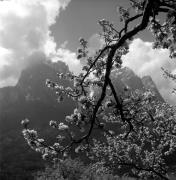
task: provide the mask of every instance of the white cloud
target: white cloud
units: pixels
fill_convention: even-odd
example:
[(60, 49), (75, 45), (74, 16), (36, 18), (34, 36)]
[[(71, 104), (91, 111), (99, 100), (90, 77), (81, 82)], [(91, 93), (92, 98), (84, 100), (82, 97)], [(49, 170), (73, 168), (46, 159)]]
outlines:
[[(60, 48), (56, 49), (56, 45), (53, 40), (50, 40), (46, 45), (46, 50), (49, 49), (49, 53), (48, 54), (54, 62), (55, 61), (61, 61), (65, 62), (68, 66), (71, 72), (78, 75), (81, 71), (82, 73), (82, 67), (86, 64), (86, 60), (85, 58), (81, 58), (81, 60), (78, 60), (77, 58), (77, 54), (74, 52), (69, 51), (71, 50), (66, 49), (66, 47), (68, 43), (68, 41), (66, 41), (62, 44), (61, 44)], [(98, 34), (93, 34), (88, 40), (88, 49), (89, 53), (88, 54), (89, 56), (93, 56), (95, 54), (96, 50), (100, 49), (103, 45), (104, 44), (103, 41)]]
[(176, 104), (176, 96), (171, 93), (173, 89), (176, 85), (173, 81), (164, 78), (161, 68), (162, 67), (171, 71), (176, 71), (176, 62), (173, 60), (169, 58), (169, 51), (166, 49), (152, 49), (152, 43), (150, 42), (144, 42), (143, 40), (139, 39), (135, 39), (130, 45), (129, 53), (123, 57), (123, 65), (126, 66), (130, 67), (137, 75), (141, 77), (146, 75), (150, 75), (154, 81), (157, 86), (158, 89), (164, 98), (173, 104)]
[(55, 51), (56, 45), (50, 31), (50, 26), (56, 22), (56, 18), (59, 14), (61, 10), (65, 9), (68, 4), (71, 0), (11, 0), (7, 1), (0, 1), (0, 87), (10, 85), (15, 85), (19, 77), (22, 70), (27, 67), (31, 60), (32, 60), (31, 55), (37, 62), (38, 58), (34, 56), (38, 53), (36, 52), (49, 56), (51, 52)]
[(57, 50), (52, 59), (54, 61), (61, 61), (65, 62), (68, 66), (71, 72), (72, 72), (77, 75), (81, 72), (82, 68), (82, 66), (80, 62), (77, 58), (77, 56), (75, 52), (71, 52), (70, 50), (60, 47), (62, 48), (57, 49)]

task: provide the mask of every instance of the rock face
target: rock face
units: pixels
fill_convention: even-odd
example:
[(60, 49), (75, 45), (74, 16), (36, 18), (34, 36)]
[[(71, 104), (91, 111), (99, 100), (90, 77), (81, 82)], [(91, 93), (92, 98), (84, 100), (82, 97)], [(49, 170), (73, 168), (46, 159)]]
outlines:
[(128, 86), (132, 91), (137, 89), (143, 91), (150, 90), (154, 92), (158, 101), (164, 102), (164, 100), (158, 90), (155, 84), (150, 76), (145, 76), (142, 78), (138, 77), (130, 68), (126, 67), (125, 67), (121, 69), (112, 73), (112, 77), (111, 77), (118, 93), (120, 94), (123, 93), (124, 87)]
[(113, 77), (114, 81), (119, 80), (117, 81), (121, 81), (121, 82), (124, 86), (128, 86), (129, 87), (133, 90), (140, 89), (140, 90), (144, 90), (144, 86), (141, 80), (130, 68), (125, 67), (121, 69), (120, 69), (112, 75), (112, 79)]
[(155, 84), (150, 76), (144, 76), (142, 79), (143, 84), (145, 88), (145, 89), (149, 89), (154, 92), (155, 92), (155, 94), (158, 99), (158, 100), (163, 101), (164, 101), (163, 97), (162, 97), (157, 88)]
[[(7, 176), (12, 179), (31, 179), (30, 174), (28, 176), (28, 172), (42, 168), (44, 164), (39, 155), (34, 152), (30, 150), (23, 137), (21, 132), (22, 128), (20, 122), (22, 119), (26, 118), (30, 119), (31, 128), (32, 126), (39, 131), (42, 137), (44, 135), (48, 138), (53, 135), (53, 130), (48, 124), (51, 119), (63, 121), (66, 115), (70, 114), (75, 106), (75, 103), (71, 99), (67, 99), (62, 103), (57, 103), (57, 97), (54, 91), (46, 87), (45, 82), (47, 78), (58, 82), (64, 86), (72, 86), (72, 82), (65, 80), (58, 80), (57, 76), (57, 72), (64, 73), (69, 72), (68, 68), (63, 62), (59, 62), (54, 64), (50, 63), (40, 63), (34, 66), (29, 67), (21, 73), (21, 76), (16, 86), (12, 87), (6, 87), (0, 89), (0, 179), (3, 179)], [(25, 173), (27, 177), (23, 177)]]
[[(130, 88), (130, 90), (134, 91), (138, 89), (139, 90), (143, 92), (147, 90), (151, 90), (156, 95), (156, 99), (162, 102), (164, 102), (164, 100), (158, 90), (155, 84), (150, 76), (146, 76), (142, 78), (138, 77), (130, 68), (126, 67), (122, 68), (121, 69), (112, 71), (111, 75), (111, 79), (116, 90), (117, 95), (122, 95), (124, 92), (124, 88), (126, 87)], [(96, 87), (94, 88), (92, 88), (93, 94), (99, 97), (100, 92), (101, 92), (100, 88)]]
[[(15, 87), (6, 87), (0, 89), (0, 155), (4, 154), (0, 158), (0, 179), (3, 179), (5, 176), (12, 177), (11, 179), (32, 179), (30, 173), (43, 167), (43, 162), (38, 154), (29, 149), (21, 134), (21, 128), (20, 121), (25, 118), (30, 118), (31, 126), (38, 130), (42, 134), (41, 137), (46, 136), (48, 139), (53, 136), (53, 130), (47, 125), (51, 119), (56, 120), (63, 121), (65, 116), (71, 114), (75, 106), (75, 102), (70, 99), (67, 99), (61, 103), (57, 104), (55, 92), (45, 86), (45, 80), (48, 79), (59, 82), (62, 86), (72, 86), (71, 81), (62, 80), (58, 80), (56, 73), (64, 73), (69, 72), (68, 67), (63, 62), (51, 63), (42, 63), (44, 62), (29, 67), (21, 73), (20, 79)], [(150, 89), (154, 91), (159, 100), (164, 101), (151, 78), (147, 76), (141, 79), (129, 68), (124, 68), (120, 70), (112, 73), (112, 79), (118, 93), (122, 93), (125, 86), (129, 86), (132, 90), (139, 89), (141, 90)]]
[[(24, 118), (28, 115), (27, 111), (31, 111), (31, 114), (35, 114), (35, 112), (40, 110), (40, 108), (49, 107), (49, 109), (58, 107), (58, 111), (70, 103), (72, 101), (67, 99), (64, 103), (58, 104), (56, 100), (57, 96), (53, 93), (55, 92), (45, 86), (46, 79), (50, 79), (54, 81), (56, 81), (60, 84), (67, 87), (72, 85), (70, 81), (64, 80), (59, 80), (57, 77), (57, 72), (64, 73), (69, 72), (68, 68), (64, 63), (60, 62), (59, 62), (55, 64), (57, 65), (50, 64), (41, 63), (34, 66), (32, 66), (28, 68), (21, 73), (21, 76), (16, 86), (14, 87), (9, 87), (1, 88), (0, 91), (0, 98), (1, 102), (0, 107), (0, 123), (3, 123), (9, 121), (9, 125), (10, 124), (15, 121), (15, 116), (19, 116), (19, 114), (23, 114)], [(7, 120), (9, 119), (9, 115), (13, 115), (13, 120)], [(4, 116), (6, 116), (6, 120), (2, 120)], [(6, 128), (4, 127), (6, 126), (1, 126), (1, 133), (3, 127)], [(55, 68), (58, 66), (58, 70)]]

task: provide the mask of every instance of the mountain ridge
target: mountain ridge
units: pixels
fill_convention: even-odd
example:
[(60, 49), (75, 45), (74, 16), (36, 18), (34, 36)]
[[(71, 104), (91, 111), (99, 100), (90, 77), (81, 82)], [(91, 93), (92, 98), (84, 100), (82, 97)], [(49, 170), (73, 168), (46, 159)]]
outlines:
[[(66, 115), (71, 114), (76, 104), (73, 100), (66, 98), (65, 101), (59, 104), (57, 102), (57, 95), (50, 89), (46, 87), (45, 83), (46, 79), (50, 79), (59, 83), (64, 86), (73, 86), (72, 82), (65, 80), (59, 80), (57, 77), (57, 73), (65, 73), (69, 72), (68, 66), (64, 63), (59, 61), (60, 62), (54, 63), (49, 62), (47, 63), (42, 62), (29, 67), (22, 72), (19, 80), (16, 86), (12, 87), (8, 87), (0, 88), (0, 135), (0, 150), (3, 155), (0, 159), (0, 171), (7, 171), (13, 174), (16, 172), (29, 171), (37, 170), (43, 167), (43, 162), (40, 158), (39, 154), (37, 154), (29, 149), (21, 134), (21, 130), (20, 121), (25, 118), (29, 118), (30, 120), (31, 126), (38, 130), (41, 135), (49, 139), (53, 137), (52, 129), (50, 128), (48, 124), (51, 119), (62, 121), (64, 121)], [(148, 88), (156, 92), (159, 100), (164, 101), (151, 78), (146, 78), (140, 79), (130, 68), (126, 68), (112, 73), (112, 80), (115, 85), (116, 90), (120, 93), (123, 91), (124, 87), (128, 85), (133, 91), (138, 88), (143, 91)], [(35, 160), (39, 161), (37, 165), (35, 165)], [(25, 161), (28, 165), (24, 167)]]

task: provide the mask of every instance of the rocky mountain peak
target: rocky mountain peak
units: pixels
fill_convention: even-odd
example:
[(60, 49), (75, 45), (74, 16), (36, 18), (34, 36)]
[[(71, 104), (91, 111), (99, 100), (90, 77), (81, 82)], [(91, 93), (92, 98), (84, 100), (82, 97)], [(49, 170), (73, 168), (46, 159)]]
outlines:
[(149, 89), (155, 93), (158, 100), (164, 102), (164, 100), (158, 90), (155, 84), (150, 76), (145, 76), (142, 78), (138, 77), (133, 70), (127, 67), (124, 67), (120, 69), (113, 72), (111, 77), (115, 85), (117, 91), (121, 93), (122, 92), (123, 92), (124, 87), (127, 86), (132, 90), (134, 90), (138, 89), (142, 91), (148, 90)]
[[(56, 120), (63, 121), (66, 115), (70, 115), (75, 107), (76, 103), (69, 98), (66, 98), (61, 104), (56, 102), (57, 97), (54, 91), (46, 87), (45, 83), (46, 79), (50, 79), (59, 83), (62, 85), (67, 87), (72, 85), (70, 81), (62, 80), (57, 79), (57, 73), (64, 73), (69, 72), (68, 67), (62, 62), (52, 63), (50, 62), (46, 63), (42, 62), (37, 64), (36, 64), (29, 67), (22, 72), (19, 81), (15, 87), (10, 87), (0, 88), (0, 125), (1, 129), (0, 133), (2, 142), (1, 145), (0, 150), (3, 154), (3, 156), (0, 160), (0, 164), (4, 163), (3, 165), (7, 171), (9, 167), (15, 172), (15, 168), (18, 168), (16, 163), (18, 160), (18, 167), (23, 173), (24, 167), (23, 167), (25, 161), (27, 165), (26, 168), (30, 169), (30, 164), (35, 165), (38, 161), (35, 157), (34, 152), (28, 152), (29, 147), (26, 144), (21, 136), (21, 130), (20, 121), (25, 118), (31, 119), (30, 120), (32, 127), (36, 128), (41, 128), (43, 133), (47, 137), (51, 136), (52, 129), (47, 125), (51, 119)], [(139, 89), (144, 90), (150, 88), (155, 91), (158, 97), (162, 98), (157, 89), (154, 83), (150, 77), (143, 77), (141, 80), (130, 68), (123, 68), (118, 71), (112, 71), (111, 78), (118, 94), (123, 92), (125, 86), (129, 86), (133, 90)], [(97, 90), (97, 94), (99, 95), (101, 91)], [(24, 155), (22, 159), (21, 157), (22, 153)], [(38, 164), (41, 165), (42, 161)]]
[(161, 101), (164, 102), (164, 100), (160, 93), (159, 92), (156, 85), (152, 79), (151, 76), (145, 76), (141, 78), (143, 84), (145, 88), (145, 89), (149, 89), (155, 93), (157, 98)]

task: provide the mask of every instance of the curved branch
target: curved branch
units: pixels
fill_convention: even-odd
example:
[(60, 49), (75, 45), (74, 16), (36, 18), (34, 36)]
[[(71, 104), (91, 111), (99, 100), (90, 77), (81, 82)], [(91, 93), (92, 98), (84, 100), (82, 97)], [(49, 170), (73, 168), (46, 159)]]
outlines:
[[(141, 23), (136, 27), (122, 36), (116, 44), (110, 46), (106, 46), (100, 53), (95, 60), (91, 65), (85, 76), (83, 78), (81, 82), (81, 84), (83, 83), (85, 79), (89, 74), (90, 69), (95, 65), (96, 61), (100, 58), (104, 51), (110, 48), (111, 48), (110, 52), (109, 52), (107, 60), (105, 77), (104, 84), (102, 88), (102, 92), (100, 97), (94, 109), (93, 114), (91, 120), (91, 124), (88, 133), (79, 139), (77, 140), (73, 140), (73, 142), (71, 142), (71, 146), (74, 143), (80, 143), (84, 140), (88, 139), (90, 136), (92, 132), (96, 118), (96, 113), (97, 115), (98, 110), (102, 103), (106, 95), (106, 90), (109, 83), (110, 83), (111, 86), (110, 79), (110, 75), (112, 67), (113, 58), (117, 49), (124, 44), (126, 40), (132, 37), (138, 33), (146, 28), (149, 22), (150, 15), (152, 14), (152, 9), (154, 1), (152, 0), (148, 0), (145, 7)], [(118, 105), (120, 105), (119, 103)], [(130, 127), (131, 129), (131, 126)]]
[(95, 59), (93, 63), (92, 63), (87, 71), (87, 72), (84, 76), (80, 84), (81, 86), (88, 75), (89, 75), (90, 71), (95, 64), (105, 51), (111, 47), (109, 46), (105, 46), (101, 51), (97, 57)]

